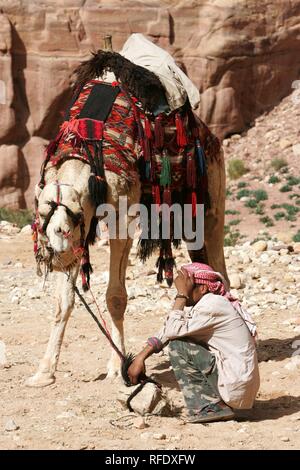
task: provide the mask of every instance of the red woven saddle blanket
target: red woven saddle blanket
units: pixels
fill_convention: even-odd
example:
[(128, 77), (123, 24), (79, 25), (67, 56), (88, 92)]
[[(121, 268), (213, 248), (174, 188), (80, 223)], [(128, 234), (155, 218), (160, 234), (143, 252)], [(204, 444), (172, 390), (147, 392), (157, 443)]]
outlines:
[(119, 87), (117, 83), (113, 86), (103, 83), (98, 80), (90, 80), (83, 88), (73, 101), (65, 116), (66, 118), (61, 127), (58, 135), (48, 148), (48, 160), (50, 165), (54, 166), (68, 158), (77, 158), (90, 163), (88, 156), (88, 149), (93, 158), (95, 154), (95, 145), (100, 142), (104, 168), (124, 177), (130, 182), (135, 182), (138, 175), (138, 171), (136, 161), (139, 156), (135, 118), (132, 102), (128, 95)]

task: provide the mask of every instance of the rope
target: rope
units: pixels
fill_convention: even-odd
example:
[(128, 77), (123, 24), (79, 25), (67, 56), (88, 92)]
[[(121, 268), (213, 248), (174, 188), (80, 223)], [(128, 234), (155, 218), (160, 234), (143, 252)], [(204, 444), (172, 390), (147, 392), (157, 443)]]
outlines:
[(124, 355), (115, 344), (112, 339), (110, 334), (109, 333), (102, 325), (96, 316), (93, 312), (80, 292), (76, 285), (74, 285), (74, 290), (77, 295), (98, 326), (102, 333), (103, 333), (110, 343), (112, 347), (118, 355), (122, 361), (126, 360)]

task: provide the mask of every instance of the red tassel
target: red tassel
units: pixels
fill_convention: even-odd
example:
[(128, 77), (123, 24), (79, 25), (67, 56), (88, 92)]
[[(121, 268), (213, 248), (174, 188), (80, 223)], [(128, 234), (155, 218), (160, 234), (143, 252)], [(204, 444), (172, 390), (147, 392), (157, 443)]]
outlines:
[(177, 135), (177, 143), (179, 147), (182, 147), (186, 146), (188, 142), (181, 115), (179, 114), (181, 113), (176, 113), (175, 119)]
[(143, 152), (144, 160), (146, 161), (150, 161), (151, 153), (150, 144), (149, 140), (145, 135), (145, 138), (143, 140)]
[(152, 188), (152, 194), (153, 200), (156, 206), (157, 210), (158, 210), (161, 204), (160, 194), (160, 190), (159, 185), (154, 185)]
[(151, 181), (155, 181), (156, 175), (156, 166), (155, 161), (156, 160), (152, 159), (151, 164), (150, 177), (151, 175)]
[(172, 202), (171, 193), (170, 189), (164, 189), (163, 196), (163, 203), (168, 204), (166, 205), (171, 206)]
[(162, 125), (162, 118), (161, 116), (157, 116), (155, 120), (155, 126), (154, 130), (155, 138), (155, 147), (159, 149), (163, 148), (164, 144), (164, 129)]
[(187, 176), (186, 176), (188, 188), (189, 187), (195, 188), (196, 186), (196, 168), (195, 161), (193, 155), (189, 154), (187, 160)]
[(192, 194), (192, 216), (195, 217), (196, 217), (197, 213), (197, 196), (195, 191), (193, 191)]
[(193, 127), (195, 128), (192, 128), (192, 134), (194, 138), (199, 138), (199, 131), (197, 127)]
[(149, 120), (145, 115), (144, 123), (145, 137), (146, 135), (147, 139), (151, 140), (152, 138), (152, 132), (151, 125)]

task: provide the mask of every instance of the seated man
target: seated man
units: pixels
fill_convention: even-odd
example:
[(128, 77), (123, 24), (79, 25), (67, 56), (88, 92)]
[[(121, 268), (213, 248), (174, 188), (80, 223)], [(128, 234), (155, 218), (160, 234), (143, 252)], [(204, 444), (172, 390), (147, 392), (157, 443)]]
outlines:
[(189, 414), (189, 422), (200, 423), (231, 419), (235, 416), (232, 409), (248, 409), (252, 407), (259, 387), (259, 374), (255, 343), (256, 327), (250, 315), (226, 289), (226, 284), (220, 273), (214, 272), (210, 266), (199, 263), (193, 263), (183, 266), (175, 281), (177, 292), (173, 309), (166, 318), (163, 328), (153, 337), (148, 339), (146, 348), (138, 354), (127, 371), (132, 384), (136, 384), (141, 373), (145, 371), (145, 360), (151, 355), (158, 352), (169, 343), (169, 355), (175, 376), (182, 391)]

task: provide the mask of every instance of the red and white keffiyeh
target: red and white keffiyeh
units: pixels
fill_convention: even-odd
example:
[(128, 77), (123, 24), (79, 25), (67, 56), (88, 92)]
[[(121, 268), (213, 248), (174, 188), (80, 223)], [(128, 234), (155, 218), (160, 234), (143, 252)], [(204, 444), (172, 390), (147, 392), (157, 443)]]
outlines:
[(181, 267), (192, 277), (194, 283), (208, 286), (208, 291), (214, 294), (223, 296), (230, 301), (232, 305), (245, 322), (252, 336), (255, 337), (257, 334), (257, 329), (256, 324), (253, 319), (251, 315), (241, 304), (238, 299), (232, 296), (232, 295), (227, 287), (227, 283), (221, 273), (215, 271), (208, 265), (201, 263), (194, 262)]

